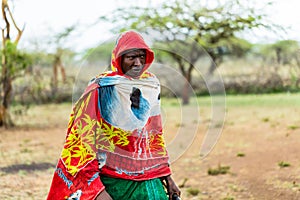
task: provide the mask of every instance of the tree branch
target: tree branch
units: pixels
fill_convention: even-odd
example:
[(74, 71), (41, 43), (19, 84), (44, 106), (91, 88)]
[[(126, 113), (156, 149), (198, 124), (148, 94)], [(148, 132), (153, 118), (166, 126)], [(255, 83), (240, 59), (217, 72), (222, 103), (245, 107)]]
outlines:
[(8, 8), (7, 0), (2, 0), (2, 6), (1, 11), (2, 9), (2, 15), (6, 25), (6, 37), (5, 35), (4, 29), (2, 29), (3, 37), (3, 44), (5, 40), (5, 37), (6, 39), (10, 39), (10, 35), (9, 37), (10, 31), (10, 24), (7, 18), (5, 10), (6, 9)]
[[(7, 6), (6, 7), (8, 11), (14, 26), (17, 30), (18, 32), (17, 36), (14, 42), (17, 44), (19, 41), (22, 35), (23, 31), (25, 27), (25, 25), (24, 25), (22, 30), (18, 27), (15, 21), (11, 11), (8, 6), (9, 5), (5, 5)], [(7, 4), (7, 0), (5, 0), (6, 2), (6, 4)]]

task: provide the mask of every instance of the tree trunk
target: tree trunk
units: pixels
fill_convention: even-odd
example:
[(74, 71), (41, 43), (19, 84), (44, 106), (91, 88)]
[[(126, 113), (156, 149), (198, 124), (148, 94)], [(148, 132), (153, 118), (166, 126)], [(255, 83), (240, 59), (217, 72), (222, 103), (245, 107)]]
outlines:
[(188, 105), (190, 102), (191, 84), (193, 65), (193, 64), (191, 62), (188, 70), (185, 74), (185, 80), (184, 87), (182, 91), (182, 104), (184, 105)]
[(184, 87), (182, 93), (182, 104), (184, 105), (188, 105), (190, 101), (190, 98), (189, 93), (190, 89), (188, 80), (185, 80)]
[(56, 94), (58, 85), (58, 76), (57, 67), (58, 69), (57, 65), (57, 61), (55, 57), (55, 60), (53, 64), (53, 72), (52, 87), (52, 95)]
[(2, 74), (4, 77), (3, 76), (2, 89), (3, 92), (2, 97), (2, 101), (0, 107), (0, 126), (4, 126), (7, 128), (14, 126), (14, 123), (12, 122), (10, 114), (9, 109), (11, 103), (12, 91), (12, 80), (9, 75), (7, 68), (6, 57), (5, 53), (3, 54), (2, 55)]
[(60, 70), (62, 81), (64, 83), (66, 83), (66, 75), (64, 67), (61, 60), (61, 55), (55, 55), (54, 61), (53, 64), (53, 73), (52, 92), (54, 96), (57, 92), (58, 88), (59, 77), (59, 73), (58, 70)]
[(280, 65), (282, 61), (282, 59), (281, 55), (282, 49), (280, 48), (276, 48), (276, 60), (278, 65)]
[(211, 60), (210, 66), (208, 70), (208, 75), (211, 75), (209, 76), (213, 75), (213, 74), (216, 69), (216, 65), (213, 60), (212, 62)]
[[(12, 85), (13, 77), (9, 62), (8, 61), (9, 53), (5, 50), (7, 50), (7, 42), (10, 42), (11, 39), (10, 36), (11, 29), (10, 22), (12, 23), (17, 32), (16, 39), (15, 37), (14, 44), (17, 45), (22, 35), (23, 31), (23, 30), (19, 29), (14, 19), (11, 11), (8, 4), (7, 0), (2, 0), (2, 5), (1, 10), (3, 19), (5, 23), (5, 28), (2, 28), (2, 62), (1, 60), (2, 68), (1, 74), (2, 78), (1, 83), (0, 83), (2, 87), (2, 92), (0, 98), (0, 126), (4, 126), (7, 128), (14, 126), (13, 122), (10, 115), (9, 108), (12, 101), (12, 89), (13, 91)], [(10, 20), (8, 20), (8, 15), (10, 18)]]
[(0, 105), (0, 127), (3, 126), (6, 128), (9, 128), (14, 126), (14, 124), (12, 120), (11, 119), (10, 113), (8, 108), (3, 107), (5, 106)]
[(217, 55), (213, 52), (208, 51), (209, 54), (211, 58), (211, 61), (210, 66), (207, 73), (208, 76), (212, 76), (213, 75), (215, 70), (216, 70), (218, 65), (222, 62), (222, 57), (220, 54), (219, 56)]

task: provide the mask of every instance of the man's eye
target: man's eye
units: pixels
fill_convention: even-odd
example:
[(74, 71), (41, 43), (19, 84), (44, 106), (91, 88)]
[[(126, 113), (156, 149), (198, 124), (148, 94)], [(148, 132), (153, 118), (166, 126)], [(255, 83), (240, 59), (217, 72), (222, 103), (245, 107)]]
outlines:
[(133, 56), (127, 56), (126, 58), (130, 60), (134, 60), (136, 58), (145, 59), (145, 55), (137, 55)]

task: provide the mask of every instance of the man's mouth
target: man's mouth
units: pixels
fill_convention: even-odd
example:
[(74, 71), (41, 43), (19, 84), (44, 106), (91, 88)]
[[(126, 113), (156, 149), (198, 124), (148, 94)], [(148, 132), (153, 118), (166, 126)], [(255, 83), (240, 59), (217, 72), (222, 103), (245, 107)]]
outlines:
[(142, 66), (138, 67), (133, 67), (131, 70), (132, 72), (137, 73), (141, 72), (143, 68)]
[(125, 73), (129, 76), (133, 77), (137, 77), (140, 76), (143, 71), (144, 66), (142, 65), (140, 66), (132, 66), (130, 70), (126, 72), (128, 73)]

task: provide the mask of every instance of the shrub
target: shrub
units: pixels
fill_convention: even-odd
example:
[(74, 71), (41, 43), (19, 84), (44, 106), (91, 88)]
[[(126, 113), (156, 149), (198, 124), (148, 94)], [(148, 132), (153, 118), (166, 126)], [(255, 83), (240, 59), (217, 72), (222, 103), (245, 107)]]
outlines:
[(227, 174), (229, 172), (230, 168), (230, 166), (222, 166), (220, 165), (216, 168), (209, 168), (208, 171), (208, 175), (212, 175)]
[(196, 188), (188, 188), (187, 191), (187, 193), (193, 196), (197, 196), (199, 194), (200, 190)]
[(278, 165), (280, 168), (289, 167), (290, 165), (290, 163), (284, 161), (280, 161), (278, 164)]

